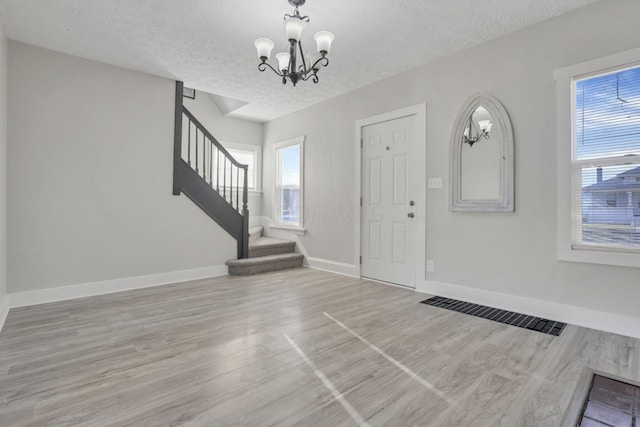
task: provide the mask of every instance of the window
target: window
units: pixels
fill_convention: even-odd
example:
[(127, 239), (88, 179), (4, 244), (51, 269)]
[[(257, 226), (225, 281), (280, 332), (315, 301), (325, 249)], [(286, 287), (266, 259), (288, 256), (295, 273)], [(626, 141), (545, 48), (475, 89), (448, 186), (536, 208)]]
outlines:
[(304, 173), (303, 169), (304, 149), (303, 150), (304, 136), (290, 140), (275, 144), (276, 176), (276, 187), (274, 203), (275, 209), (274, 214), (276, 225), (300, 229), (303, 228), (303, 187)]
[[(248, 181), (248, 191), (260, 191), (261, 189), (260, 183), (261, 147), (256, 146), (224, 142), (223, 145), (225, 148), (233, 158), (242, 164), (248, 165), (248, 171), (247, 175)], [(240, 186), (243, 186), (243, 179), (241, 176)], [(227, 182), (230, 182), (230, 176), (227, 176)]]
[(633, 202), (640, 193), (640, 187), (634, 179), (640, 175), (640, 66), (624, 67), (573, 79), (573, 110), (572, 189), (571, 202), (574, 213), (572, 223), (572, 248), (595, 248), (611, 250), (640, 250), (640, 224), (634, 214)]
[(557, 226), (558, 260), (635, 267), (640, 267), (640, 216), (635, 204), (640, 197), (640, 187), (635, 179), (640, 176), (640, 49), (634, 49), (559, 69), (554, 72), (557, 91), (557, 141), (558, 145), (557, 164)]
[[(607, 194), (606, 205), (608, 207), (617, 207), (617, 193), (605, 193)], [(583, 212), (587, 206), (583, 205)]]

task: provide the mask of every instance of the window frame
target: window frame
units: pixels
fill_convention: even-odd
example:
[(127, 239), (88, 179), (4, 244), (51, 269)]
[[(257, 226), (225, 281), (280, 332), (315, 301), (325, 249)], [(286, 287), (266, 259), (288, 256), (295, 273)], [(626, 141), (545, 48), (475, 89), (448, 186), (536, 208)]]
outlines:
[(262, 193), (262, 147), (257, 145), (244, 144), (226, 141), (219, 141), (225, 149), (238, 150), (250, 152), (253, 152), (254, 158), (254, 172), (253, 176), (254, 180), (254, 188), (248, 188), (249, 193)]
[(640, 250), (633, 248), (611, 247), (573, 243), (575, 237), (573, 224), (577, 221), (582, 221), (582, 197), (577, 197), (573, 204), (573, 195), (577, 190), (582, 191), (582, 169), (588, 167), (598, 167), (615, 166), (628, 163), (629, 159), (621, 156), (604, 157), (593, 159), (577, 159), (576, 140), (576, 81), (595, 76), (614, 72), (618, 70), (640, 66), (640, 49), (631, 50), (570, 66), (556, 70), (553, 75), (556, 82), (557, 106), (557, 146), (558, 150), (557, 213), (557, 258), (562, 261), (590, 263), (631, 267), (640, 267)]
[[(273, 144), (273, 150), (275, 167), (275, 171), (273, 207), (274, 223), (271, 227), (285, 229), (305, 233), (304, 222), (304, 155), (304, 144), (307, 136), (301, 136)], [(280, 150), (295, 145), (300, 145), (300, 174), (299, 172), (300, 179), (299, 186), (281, 186), (282, 175)], [(292, 189), (299, 188), (300, 194), (300, 202), (299, 223), (286, 222), (280, 220), (281, 216), (280, 205), (281, 207), (281, 189), (288, 189)]]

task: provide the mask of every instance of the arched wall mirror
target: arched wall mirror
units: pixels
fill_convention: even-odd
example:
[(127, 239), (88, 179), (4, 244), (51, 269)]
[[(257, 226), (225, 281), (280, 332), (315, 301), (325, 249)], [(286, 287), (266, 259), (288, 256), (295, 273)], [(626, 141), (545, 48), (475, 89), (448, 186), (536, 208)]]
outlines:
[(514, 212), (514, 141), (511, 123), (507, 112), (497, 99), (486, 93), (476, 93), (466, 102), (456, 119), (452, 135), (450, 150), (450, 196), (449, 205), (450, 211)]

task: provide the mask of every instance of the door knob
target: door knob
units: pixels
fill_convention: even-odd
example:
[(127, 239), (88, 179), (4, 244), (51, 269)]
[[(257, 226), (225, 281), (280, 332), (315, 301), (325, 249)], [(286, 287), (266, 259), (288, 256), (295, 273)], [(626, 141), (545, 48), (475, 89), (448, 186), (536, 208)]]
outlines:
[(408, 213), (408, 217), (410, 218), (414, 218), (414, 216), (415, 216), (413, 212), (409, 212), (411, 213)]

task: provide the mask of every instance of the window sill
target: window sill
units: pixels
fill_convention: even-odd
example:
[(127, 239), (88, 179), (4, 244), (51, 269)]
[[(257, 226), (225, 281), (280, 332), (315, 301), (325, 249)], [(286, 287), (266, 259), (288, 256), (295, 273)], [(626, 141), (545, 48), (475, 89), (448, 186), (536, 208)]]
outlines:
[[(234, 194), (237, 192), (241, 192), (243, 188), (233, 187), (219, 187), (221, 193), (223, 189), (225, 189), (227, 193), (232, 190)], [(248, 195), (257, 194), (261, 195), (263, 192), (262, 190), (248, 189)], [(211, 187), (215, 190), (217, 188), (214, 186)]]
[(271, 225), (268, 227), (275, 229), (283, 230), (291, 232), (297, 235), (305, 235), (306, 233), (306, 228), (295, 227), (282, 225)]
[(558, 252), (558, 257), (559, 261), (587, 263), (616, 266), (627, 267), (640, 267), (640, 253), (624, 252), (617, 252), (593, 249), (571, 249), (569, 250), (562, 250)]

